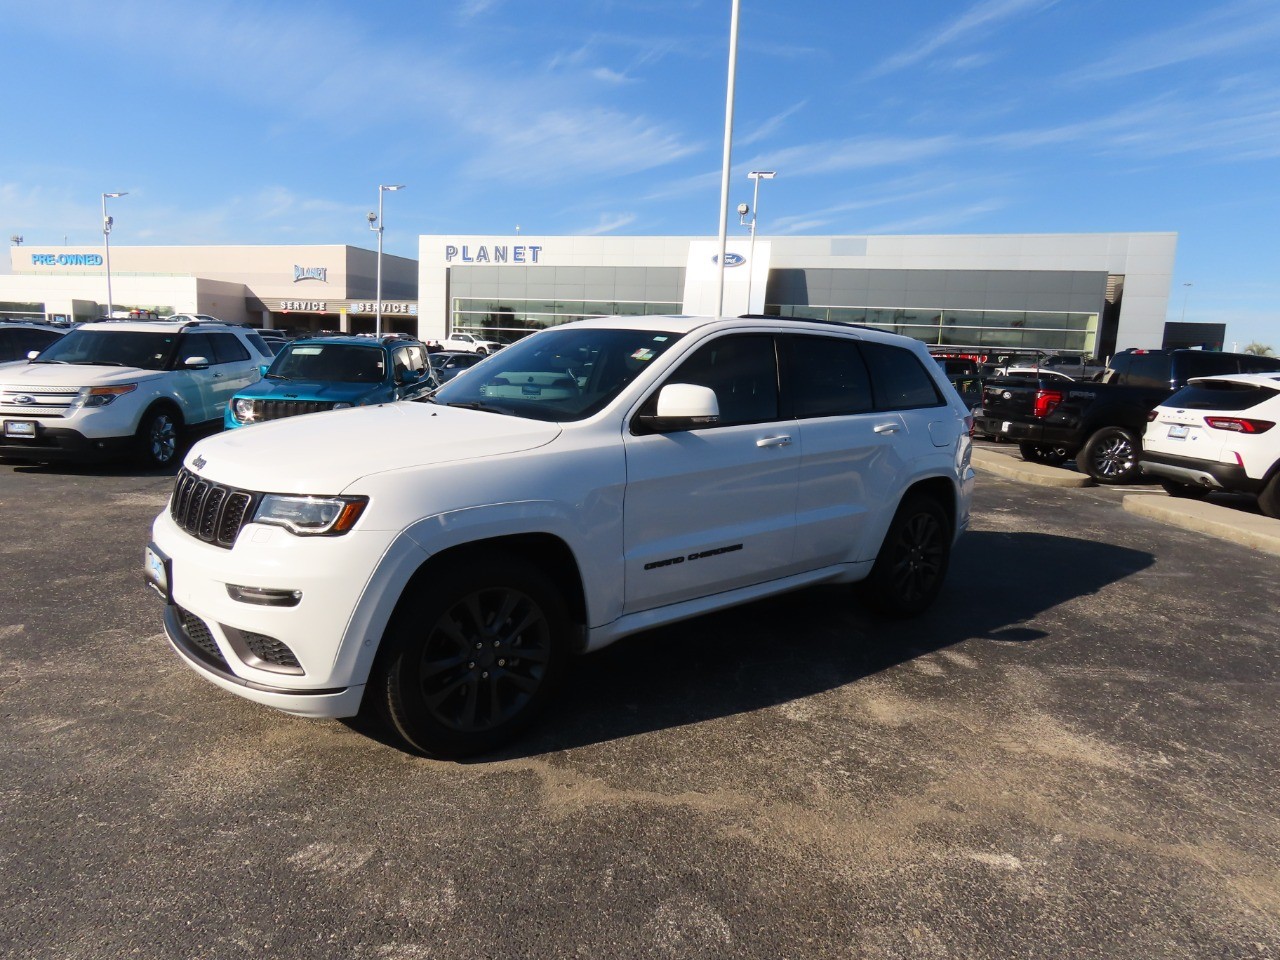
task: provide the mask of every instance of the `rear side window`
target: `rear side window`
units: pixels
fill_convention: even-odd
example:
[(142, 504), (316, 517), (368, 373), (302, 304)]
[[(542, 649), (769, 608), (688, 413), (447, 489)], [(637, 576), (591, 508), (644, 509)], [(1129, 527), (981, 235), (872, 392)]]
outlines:
[(872, 410), (872, 394), (871, 381), (856, 340), (813, 336), (793, 336), (788, 338), (790, 347), (789, 390), (793, 403), (794, 416), (798, 418), (813, 418), (863, 413)]
[(941, 406), (944, 402), (935, 382), (914, 354), (909, 350), (885, 344), (865, 342), (860, 345), (871, 375), (875, 409), (894, 410)]
[(1164, 402), (1163, 406), (1195, 410), (1244, 411), (1275, 397), (1280, 391), (1280, 386), (1275, 388), (1224, 381), (1210, 381), (1186, 386)]
[(250, 356), (248, 350), (235, 335), (228, 333), (214, 333), (209, 335), (214, 347), (215, 357), (211, 359), (216, 363), (222, 363), (247, 360)]
[(704, 345), (680, 366), (668, 382), (694, 384), (708, 387), (716, 393), (720, 412), (719, 426), (764, 422), (778, 418), (778, 391), (776, 357), (773, 336), (750, 334), (722, 337)]
[[(1151, 389), (1161, 389), (1168, 390), (1170, 386), (1170, 360), (1168, 354), (1160, 353), (1132, 355), (1127, 373), (1119, 382), (1123, 385)], [(1223, 372), (1221, 367), (1216, 372)]]
[(262, 337), (255, 333), (251, 333), (246, 335), (249, 341), (261, 356), (269, 358), (273, 356), (273, 352)]

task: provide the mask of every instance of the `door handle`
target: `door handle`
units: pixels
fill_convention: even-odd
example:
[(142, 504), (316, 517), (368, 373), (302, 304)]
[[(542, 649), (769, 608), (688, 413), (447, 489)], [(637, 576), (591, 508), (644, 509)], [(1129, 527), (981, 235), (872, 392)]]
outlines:
[(790, 445), (792, 441), (791, 436), (779, 436), (763, 438), (756, 441), (756, 446), (760, 448), (773, 447), (780, 447)]
[(884, 423), (873, 426), (874, 433), (879, 434), (890, 434), (898, 432), (900, 428), (900, 425), (896, 423)]

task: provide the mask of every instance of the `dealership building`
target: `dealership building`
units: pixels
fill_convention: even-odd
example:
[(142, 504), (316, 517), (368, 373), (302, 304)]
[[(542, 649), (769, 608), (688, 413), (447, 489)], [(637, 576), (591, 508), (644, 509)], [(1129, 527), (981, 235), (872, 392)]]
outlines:
[[(1037, 350), (1103, 357), (1127, 347), (1196, 346), (1221, 349), (1225, 325), (1166, 323), (1177, 241), (1176, 233), (1083, 234), (862, 236), (791, 236), (730, 239), (724, 269), (724, 315), (767, 314), (860, 324), (912, 336), (948, 352), (983, 353)], [(383, 328), (438, 341), (458, 331), (509, 341), (538, 329), (596, 315), (713, 314), (716, 310), (719, 247), (715, 239), (668, 236), (420, 236), (418, 260), (383, 256)], [(112, 304), (114, 308), (212, 314), (225, 320), (311, 332), (323, 330), (372, 331), (377, 253), (347, 245), (111, 247)], [(0, 275), (0, 316), (32, 315), (79, 320), (101, 315), (107, 296), (102, 248), (12, 246), (12, 276)]]
[[(209, 314), (226, 321), (310, 333), (326, 330), (356, 332), (373, 331), (377, 291), (377, 253), (345, 245), (132, 246), (112, 244), (110, 251), (111, 304), (115, 313), (133, 310), (154, 312), (162, 316), (177, 313)], [(30, 316), (66, 321), (90, 320), (105, 314), (108, 299), (106, 265), (103, 247), (57, 247), (11, 246), (11, 275), (0, 275), (0, 318)], [(417, 263), (410, 258), (382, 256), (384, 329), (417, 333)]]

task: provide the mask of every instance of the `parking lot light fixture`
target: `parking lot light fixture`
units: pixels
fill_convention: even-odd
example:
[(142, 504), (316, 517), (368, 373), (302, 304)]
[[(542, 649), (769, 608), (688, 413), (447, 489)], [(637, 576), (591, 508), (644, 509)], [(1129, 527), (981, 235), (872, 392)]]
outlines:
[(757, 229), (759, 182), (763, 179), (772, 179), (776, 177), (776, 171), (752, 171), (748, 173), (748, 178), (754, 181), (752, 206), (751, 207), (751, 219), (749, 223), (750, 233), (750, 247), (748, 261), (748, 275), (747, 308), (748, 312), (752, 312), (751, 302), (752, 284), (754, 269), (754, 247)]
[(113, 312), (109, 248), (109, 237), (113, 224), (113, 218), (107, 215), (106, 202), (107, 198), (117, 198), (127, 195), (127, 192), (106, 192), (101, 194), (102, 201), (102, 226), (104, 241), (104, 260), (106, 280), (107, 304), (106, 317), (110, 319)]
[(376, 215), (369, 214), (370, 228), (377, 233), (376, 299), (375, 320), (375, 334), (380, 336), (382, 332), (381, 326), (382, 314), (382, 261), (383, 239), (383, 193), (390, 191), (397, 191), (402, 189), (406, 186), (402, 184), (380, 185), (378, 196), (378, 211)]

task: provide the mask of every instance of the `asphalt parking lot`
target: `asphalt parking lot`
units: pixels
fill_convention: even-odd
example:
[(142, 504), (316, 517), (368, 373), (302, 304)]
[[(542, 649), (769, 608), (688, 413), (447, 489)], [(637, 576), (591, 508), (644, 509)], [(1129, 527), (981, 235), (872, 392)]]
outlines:
[(816, 589), (633, 638), (579, 664), (571, 692), (534, 734), (495, 758), (463, 765), (411, 757), (364, 727), (290, 719), (222, 693), (183, 667), (161, 636), (159, 600), (142, 585), (141, 558), (151, 517), (164, 505), (172, 477), (126, 471), (0, 465), (0, 724), (0, 952), (9, 957), (695, 958), (1280, 957), (1280, 716), (1276, 627), (1280, 596), (1273, 557), (1126, 513), (1112, 491), (1039, 488), (981, 475), (973, 530), (961, 542), (939, 607), (906, 625), (869, 617), (840, 590)]

